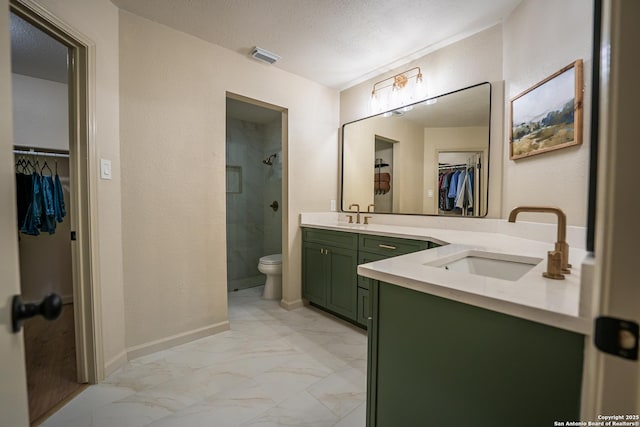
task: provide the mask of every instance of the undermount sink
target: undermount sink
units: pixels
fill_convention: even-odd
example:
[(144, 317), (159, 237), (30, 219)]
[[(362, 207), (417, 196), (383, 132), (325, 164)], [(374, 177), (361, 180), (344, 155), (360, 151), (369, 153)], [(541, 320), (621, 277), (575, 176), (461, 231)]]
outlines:
[(448, 270), (512, 281), (516, 281), (543, 260), (541, 258), (504, 254), (487, 252), (475, 250), (469, 250), (425, 264), (426, 265), (438, 267)]

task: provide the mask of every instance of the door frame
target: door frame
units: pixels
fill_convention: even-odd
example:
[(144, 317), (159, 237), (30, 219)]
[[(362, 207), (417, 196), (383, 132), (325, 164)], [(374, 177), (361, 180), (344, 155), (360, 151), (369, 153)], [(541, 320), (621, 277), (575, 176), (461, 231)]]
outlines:
[[(636, 143), (635, 116), (637, 112), (637, 101), (640, 91), (635, 78), (639, 63), (635, 41), (640, 33), (637, 26), (640, 8), (636, 0), (603, 0), (600, 56), (600, 99), (597, 111), (599, 123), (598, 138), (597, 186), (595, 220), (595, 253), (583, 263), (583, 276), (586, 268), (589, 276), (582, 282), (590, 285), (586, 308), (593, 317), (609, 316), (640, 323), (637, 303), (640, 293), (637, 283), (637, 237), (639, 228), (635, 214), (639, 199), (634, 180), (628, 179), (629, 173), (634, 173), (640, 149)], [(597, 420), (599, 415), (638, 415), (640, 411), (640, 362), (627, 360), (601, 352), (596, 348), (592, 334), (585, 339), (585, 361), (583, 379), (582, 420)]]
[(99, 265), (97, 221), (97, 153), (95, 141), (95, 45), (90, 39), (32, 0), (9, 0), (10, 10), (69, 48), (68, 94), (69, 114), (69, 165), (71, 192), (70, 211), (71, 228), (76, 232), (77, 240), (71, 243), (77, 368), (78, 382), (95, 384), (104, 378), (104, 370)]
[[(289, 219), (288, 209), (289, 205), (288, 196), (288, 109), (283, 107), (231, 92), (226, 90), (225, 99), (232, 99), (281, 113), (281, 148), (282, 152), (281, 207), (282, 212), (281, 231), (282, 272), (282, 297), (280, 303), (282, 307), (288, 310), (297, 307), (290, 307), (286, 300), (287, 291), (289, 286), (289, 276), (287, 267), (289, 264), (289, 233), (288, 229)], [(225, 248), (228, 243), (225, 237)], [(225, 260), (225, 269), (226, 267), (226, 258)]]

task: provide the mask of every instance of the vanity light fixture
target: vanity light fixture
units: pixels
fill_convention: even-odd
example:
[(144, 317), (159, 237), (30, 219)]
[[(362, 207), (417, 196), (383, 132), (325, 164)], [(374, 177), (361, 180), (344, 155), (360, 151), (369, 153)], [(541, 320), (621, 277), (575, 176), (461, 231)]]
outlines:
[(371, 112), (377, 113), (416, 102), (422, 99), (426, 96), (426, 89), (423, 80), (423, 76), (420, 67), (414, 67), (390, 77), (377, 82), (373, 86), (371, 97)]
[(269, 64), (272, 64), (278, 61), (281, 57), (281, 56), (262, 48), (256, 46), (251, 50), (250, 55), (254, 58), (260, 61), (265, 62)]

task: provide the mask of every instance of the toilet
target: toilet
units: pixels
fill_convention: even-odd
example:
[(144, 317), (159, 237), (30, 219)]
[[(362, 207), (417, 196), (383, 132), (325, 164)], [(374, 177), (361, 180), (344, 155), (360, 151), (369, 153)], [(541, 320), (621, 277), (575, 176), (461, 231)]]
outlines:
[(258, 266), (258, 270), (267, 276), (267, 277), (263, 293), (263, 299), (281, 299), (282, 295), (282, 254), (272, 254), (260, 258)]

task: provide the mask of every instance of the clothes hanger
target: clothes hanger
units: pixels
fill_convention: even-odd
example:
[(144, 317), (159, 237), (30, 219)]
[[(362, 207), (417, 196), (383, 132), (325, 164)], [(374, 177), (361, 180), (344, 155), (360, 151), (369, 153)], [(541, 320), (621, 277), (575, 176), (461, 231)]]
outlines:
[(45, 176), (44, 175), (44, 172), (45, 168), (49, 170), (50, 174), (50, 176), (53, 176), (53, 172), (51, 168), (49, 166), (46, 160), (45, 159), (42, 167), (40, 171), (41, 175)]

